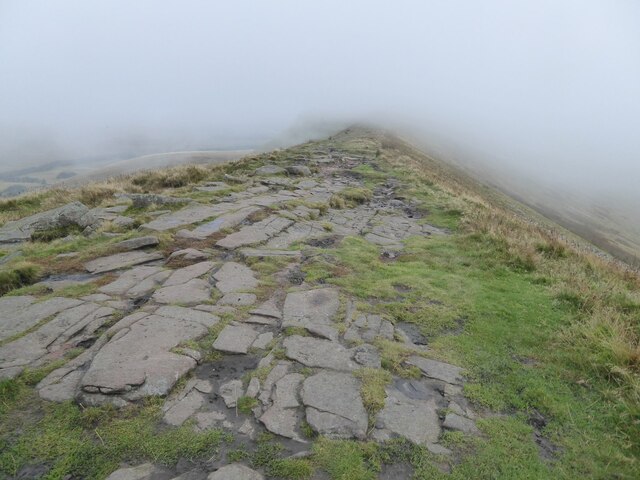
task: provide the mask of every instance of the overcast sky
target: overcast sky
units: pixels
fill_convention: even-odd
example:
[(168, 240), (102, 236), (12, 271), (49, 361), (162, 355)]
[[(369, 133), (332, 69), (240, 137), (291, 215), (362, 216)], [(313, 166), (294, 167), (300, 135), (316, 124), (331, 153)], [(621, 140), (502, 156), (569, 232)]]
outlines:
[(114, 146), (146, 144), (168, 149), (243, 146), (264, 142), (304, 120), (368, 120), (409, 124), (427, 140), (436, 133), (507, 166), (524, 175), (604, 192), (640, 192), (640, 2), (632, 0), (430, 1), (343, 1), (83, 0), (0, 0), (0, 164), (13, 164), (32, 147), (73, 156), (98, 156)]

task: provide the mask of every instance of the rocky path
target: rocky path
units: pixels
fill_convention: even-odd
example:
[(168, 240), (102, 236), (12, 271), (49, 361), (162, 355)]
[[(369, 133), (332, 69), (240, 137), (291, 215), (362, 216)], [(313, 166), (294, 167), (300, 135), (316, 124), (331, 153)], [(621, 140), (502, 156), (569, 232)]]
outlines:
[[(208, 203), (196, 202), (162, 214), (140, 227), (145, 236), (120, 246), (121, 252), (86, 262), (85, 269), (94, 277), (111, 271), (114, 277), (94, 294), (75, 299), (56, 297), (41, 301), (32, 296), (0, 297), (0, 378), (13, 378), (26, 369), (51, 363), (72, 349), (82, 348), (81, 353), (43, 379), (36, 387), (42, 399), (57, 402), (73, 400), (85, 406), (111, 404), (119, 408), (149, 396), (165, 396), (164, 422), (175, 427), (189, 421), (197, 431), (223, 427), (249, 445), (260, 432), (268, 431), (286, 440), (293, 453), (305, 455), (315, 434), (332, 438), (383, 441), (399, 436), (426, 447), (438, 456), (451, 453), (438, 442), (444, 429), (476, 434), (475, 415), (462, 394), (463, 372), (456, 366), (430, 359), (428, 348), (413, 343), (405, 331), (334, 287), (305, 281), (299, 269), (315, 252), (314, 245), (333, 246), (346, 236), (359, 236), (380, 247), (383, 254), (393, 262), (408, 237), (447, 234), (416, 217), (413, 201), (396, 197), (397, 184), (390, 180), (369, 194), (354, 198), (356, 191), (365, 190), (361, 180), (349, 174), (350, 169), (372, 159), (354, 158), (337, 152), (322, 154), (284, 166), (264, 164), (243, 180), (242, 189)], [(418, 379), (393, 376), (385, 387), (384, 407), (374, 410), (361, 397), (367, 371), (382, 369), (378, 341), (396, 342), (407, 353), (405, 364), (421, 374)], [(175, 475), (157, 466), (145, 464), (116, 471), (109, 479), (171, 478)], [(263, 474), (233, 463), (207, 474), (209, 479), (260, 479)], [(192, 240), (199, 248), (174, 248), (170, 255), (157, 249), (157, 232), (170, 232), (182, 246)], [(3, 236), (17, 240), (34, 222), (13, 223)], [(252, 267), (262, 260), (282, 267), (272, 276)], [(196, 187), (200, 195), (228, 188), (222, 181)], [(124, 210), (115, 204), (108, 212), (118, 218)], [(77, 221), (88, 226), (84, 210)], [(123, 200), (144, 203), (144, 197)]]

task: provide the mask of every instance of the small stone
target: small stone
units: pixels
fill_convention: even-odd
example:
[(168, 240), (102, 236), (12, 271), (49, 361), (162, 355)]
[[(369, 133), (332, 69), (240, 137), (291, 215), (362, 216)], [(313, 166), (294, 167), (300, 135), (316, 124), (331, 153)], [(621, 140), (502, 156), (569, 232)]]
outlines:
[(459, 367), (450, 364), (412, 355), (407, 362), (411, 365), (418, 367), (422, 372), (424, 376), (452, 384), (461, 384), (462, 380), (461, 373), (463, 369)]
[(285, 173), (286, 171), (285, 169), (279, 166), (275, 165), (265, 165), (261, 167), (260, 167), (255, 170), (255, 174), (258, 175), (276, 175)]
[(255, 303), (257, 299), (257, 295), (250, 293), (228, 293), (223, 296), (217, 303), (220, 305), (243, 306), (251, 305)]
[(240, 292), (253, 289), (258, 286), (258, 282), (254, 276), (254, 272), (248, 267), (236, 262), (227, 262), (218, 270), (213, 274), (213, 278), (216, 282), (214, 286), (224, 294), (231, 293)]
[(253, 439), (255, 436), (255, 428), (251, 421), (248, 419), (243, 422), (243, 423), (238, 430), (239, 433), (248, 436), (248, 437)]
[(198, 429), (203, 431), (212, 429), (217, 428), (218, 424), (226, 419), (226, 417), (224, 413), (216, 411), (210, 411), (206, 412), (197, 412), (194, 416)]
[(377, 350), (373, 345), (368, 344), (364, 344), (354, 348), (354, 353), (353, 357), (356, 362), (364, 367), (371, 368), (381, 368), (381, 359), (379, 354)]
[(208, 475), (208, 480), (264, 480), (264, 477), (259, 473), (241, 464), (233, 464), (224, 466), (215, 472)]
[(351, 352), (338, 343), (309, 337), (304, 337), (295, 335), (286, 338), (283, 343), (287, 357), (310, 367), (329, 368), (335, 370), (349, 371), (353, 370), (357, 367), (351, 359)]
[(192, 390), (182, 399), (170, 407), (165, 413), (163, 418), (166, 423), (173, 426), (180, 426), (204, 404), (205, 398), (201, 393)]
[(207, 259), (208, 255), (201, 251), (193, 248), (188, 248), (175, 251), (169, 256), (167, 262), (178, 260), (191, 261), (203, 261)]
[(132, 251), (130, 252), (120, 253), (96, 259), (83, 264), (86, 270), (93, 274), (103, 273), (157, 260), (164, 258), (160, 253), (148, 253), (140, 251)]
[(126, 251), (139, 249), (152, 246), (155, 246), (159, 244), (159, 239), (154, 236), (143, 236), (145, 237), (140, 237), (122, 241), (115, 244), (114, 247), (119, 250)]
[(267, 332), (259, 335), (252, 345), (252, 348), (261, 349), (265, 349), (273, 339), (274, 337), (273, 333), (271, 332)]
[(245, 325), (228, 325), (222, 330), (213, 344), (213, 348), (224, 352), (231, 353), (246, 354), (253, 343), (259, 334), (252, 328)]
[(232, 380), (222, 385), (221, 385), (218, 393), (224, 399), (225, 404), (228, 408), (232, 408), (236, 407), (238, 399), (243, 396), (243, 384), (241, 380)]
[(311, 175), (311, 171), (308, 167), (301, 165), (292, 165), (286, 167), (286, 171), (291, 175), (302, 176), (307, 176)]
[(121, 468), (109, 475), (106, 480), (153, 480), (157, 478), (170, 478), (164, 470), (157, 467), (150, 463), (146, 463), (133, 467)]
[(166, 287), (180, 285), (185, 283), (191, 280), (202, 276), (211, 270), (216, 265), (212, 262), (201, 262), (186, 267), (175, 270), (165, 282), (163, 286)]
[(196, 305), (205, 302), (211, 299), (211, 293), (210, 284), (204, 280), (196, 278), (183, 284), (173, 286), (163, 287), (156, 291), (152, 298), (158, 303), (167, 304)]
[(452, 430), (460, 431), (464, 433), (477, 435), (481, 433), (473, 421), (467, 418), (461, 416), (454, 413), (447, 413), (444, 420), (443, 427), (447, 429)]
[(427, 449), (432, 453), (436, 455), (451, 455), (453, 452), (447, 448), (441, 445), (436, 443), (431, 443), (433, 444), (427, 444)]
[(260, 382), (258, 378), (254, 377), (249, 381), (249, 382), (245, 396), (252, 398), (256, 398), (260, 390)]

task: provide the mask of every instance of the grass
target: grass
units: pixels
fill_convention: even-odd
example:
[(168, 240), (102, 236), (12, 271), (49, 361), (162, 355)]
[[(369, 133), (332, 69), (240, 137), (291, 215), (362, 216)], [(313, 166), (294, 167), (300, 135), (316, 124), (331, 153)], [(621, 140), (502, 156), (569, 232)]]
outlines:
[(353, 374), (361, 380), (361, 395), (365, 408), (368, 412), (370, 427), (375, 423), (375, 417), (378, 412), (384, 408), (386, 395), (385, 386), (392, 382), (392, 376), (388, 371), (374, 368), (362, 368)]
[(4, 295), (13, 290), (30, 285), (38, 281), (41, 275), (41, 268), (34, 264), (26, 262), (19, 262), (8, 269), (0, 271), (0, 296)]

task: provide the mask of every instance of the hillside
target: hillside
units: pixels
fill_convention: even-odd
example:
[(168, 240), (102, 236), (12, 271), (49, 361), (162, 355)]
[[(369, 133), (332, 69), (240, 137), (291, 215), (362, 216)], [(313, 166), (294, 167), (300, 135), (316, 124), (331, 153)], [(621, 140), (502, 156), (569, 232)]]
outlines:
[(433, 159), (388, 133), (353, 127), (328, 138), (216, 165), (179, 166), (112, 178), (78, 188), (54, 189), (0, 202), (0, 468), (0, 478), (96, 479), (427, 479), (638, 478), (640, 474), (640, 280), (637, 273), (518, 202)]

